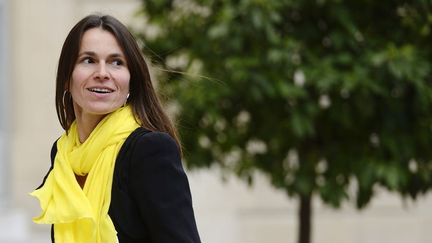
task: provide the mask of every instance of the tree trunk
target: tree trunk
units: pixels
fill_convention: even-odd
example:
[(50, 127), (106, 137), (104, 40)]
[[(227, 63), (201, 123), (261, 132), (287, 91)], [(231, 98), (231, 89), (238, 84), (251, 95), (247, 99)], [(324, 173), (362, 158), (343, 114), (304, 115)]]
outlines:
[(311, 218), (312, 214), (311, 199), (311, 195), (306, 195), (308, 196), (300, 196), (299, 209), (299, 219), (298, 217), (299, 222), (298, 243), (311, 243)]

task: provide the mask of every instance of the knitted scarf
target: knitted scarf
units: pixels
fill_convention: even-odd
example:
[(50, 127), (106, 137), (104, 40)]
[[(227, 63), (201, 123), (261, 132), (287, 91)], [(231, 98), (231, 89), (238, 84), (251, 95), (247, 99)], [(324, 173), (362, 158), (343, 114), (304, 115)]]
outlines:
[[(79, 242), (94, 243), (112, 243), (117, 242), (116, 231), (108, 214), (111, 198), (111, 192), (115, 160), (122, 145), (131, 132), (139, 126), (134, 118), (130, 106), (121, 108), (106, 116), (96, 127), (84, 143), (80, 144), (76, 122), (72, 124), (68, 132), (62, 135), (57, 143), (57, 152), (52, 170), (49, 174), (43, 186), (30, 194), (39, 199), (42, 212), (40, 216), (33, 218), (34, 223), (45, 224), (54, 224), (54, 238), (57, 243), (75, 243)], [(82, 189), (77, 181), (75, 175), (87, 175), (85, 184)]]

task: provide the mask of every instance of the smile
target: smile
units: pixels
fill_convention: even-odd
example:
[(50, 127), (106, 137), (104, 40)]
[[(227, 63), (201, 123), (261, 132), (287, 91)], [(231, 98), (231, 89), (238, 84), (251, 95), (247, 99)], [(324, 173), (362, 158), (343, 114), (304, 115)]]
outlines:
[(104, 93), (102, 94), (108, 93), (112, 93), (113, 91), (113, 90), (106, 88), (88, 88), (87, 90), (92, 91), (90, 92), (100, 93)]

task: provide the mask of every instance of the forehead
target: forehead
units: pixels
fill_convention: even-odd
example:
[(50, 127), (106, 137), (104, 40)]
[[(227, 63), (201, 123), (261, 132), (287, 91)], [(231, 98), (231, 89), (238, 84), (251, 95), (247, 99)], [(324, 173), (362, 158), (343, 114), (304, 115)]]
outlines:
[(101, 28), (92, 28), (85, 31), (82, 37), (80, 45), (80, 51), (103, 51), (118, 52), (123, 53), (121, 48), (115, 36), (110, 32)]

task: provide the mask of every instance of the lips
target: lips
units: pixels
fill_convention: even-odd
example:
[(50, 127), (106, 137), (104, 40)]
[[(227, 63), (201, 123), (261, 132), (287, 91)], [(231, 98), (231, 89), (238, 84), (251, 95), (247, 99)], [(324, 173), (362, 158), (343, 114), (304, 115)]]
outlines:
[(109, 88), (103, 87), (93, 87), (91, 88), (87, 88), (87, 90), (90, 90), (88, 91), (101, 94), (105, 94), (114, 92), (115, 91)]

